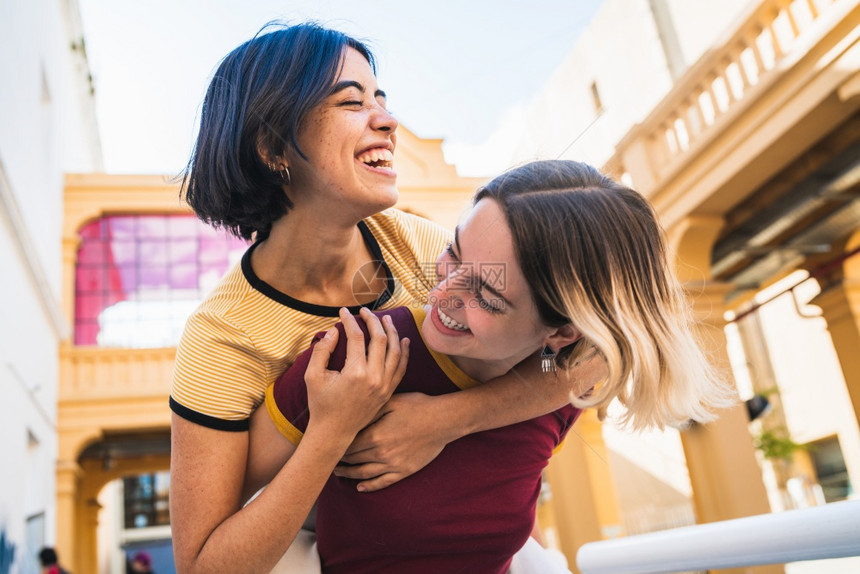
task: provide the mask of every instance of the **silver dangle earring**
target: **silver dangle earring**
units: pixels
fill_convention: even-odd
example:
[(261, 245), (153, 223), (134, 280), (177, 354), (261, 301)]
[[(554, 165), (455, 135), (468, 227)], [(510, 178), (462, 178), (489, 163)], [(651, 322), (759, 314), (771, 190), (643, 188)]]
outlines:
[(548, 373), (555, 372), (557, 368), (555, 361), (556, 356), (556, 352), (552, 350), (552, 348), (546, 345), (541, 352), (541, 369), (543, 373)]

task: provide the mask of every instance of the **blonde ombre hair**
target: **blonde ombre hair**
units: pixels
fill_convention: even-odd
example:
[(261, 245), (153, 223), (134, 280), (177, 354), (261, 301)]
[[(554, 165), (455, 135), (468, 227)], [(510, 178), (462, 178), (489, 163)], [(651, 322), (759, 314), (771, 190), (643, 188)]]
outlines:
[(712, 368), (694, 337), (690, 307), (668, 262), (662, 229), (650, 204), (638, 193), (610, 179), (589, 165), (572, 161), (554, 160), (532, 162), (504, 173), (479, 190), (474, 201), (490, 198), (500, 203), (510, 227), (518, 259), (544, 323), (555, 328), (570, 323), (583, 335), (581, 339), (558, 352), (556, 362), (563, 371), (596, 350), (605, 359), (609, 375), (585, 396), (570, 399), (576, 407), (596, 407), (602, 417), (615, 397), (626, 407), (619, 423), (638, 429), (649, 427), (683, 426), (691, 421), (704, 422), (715, 419), (715, 410), (736, 402), (735, 392)]

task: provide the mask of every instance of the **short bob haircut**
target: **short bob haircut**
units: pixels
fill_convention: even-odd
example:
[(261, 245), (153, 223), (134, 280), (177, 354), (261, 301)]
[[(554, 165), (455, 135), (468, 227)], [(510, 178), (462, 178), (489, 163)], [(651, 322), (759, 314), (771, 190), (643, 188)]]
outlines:
[(199, 218), (217, 228), (223, 228), (240, 238), (261, 240), (268, 237), (273, 222), (286, 214), (294, 206), (286, 193), (279, 173), (271, 171), (260, 156), (260, 150), (274, 160), (290, 148), (306, 158), (298, 144), (298, 134), (309, 111), (325, 99), (338, 75), (347, 49), (352, 47), (367, 59), (375, 73), (375, 61), (371, 52), (364, 44), (338, 31), (311, 22), (291, 26), (277, 23), (267, 24), (255, 37), (236, 48), (221, 61), (210, 83), (203, 102), (199, 131), (191, 158), (182, 174), (182, 183), (185, 199)]
[(590, 165), (572, 161), (553, 160), (532, 162), (502, 174), (479, 190), (474, 203), (489, 197), (500, 204), (510, 228), (518, 262), (527, 280), (541, 320), (548, 326), (558, 327), (570, 323), (582, 334), (582, 338), (559, 352), (555, 362), (564, 370), (596, 351), (606, 361), (609, 376), (583, 397), (571, 397), (577, 407), (597, 407), (601, 416), (615, 397), (627, 408), (619, 421), (636, 429), (648, 427), (683, 426), (691, 420), (705, 422), (714, 419), (714, 410), (737, 403), (734, 392), (708, 362), (695, 339), (690, 307), (669, 263), (663, 233), (652, 207), (639, 193), (608, 178)]

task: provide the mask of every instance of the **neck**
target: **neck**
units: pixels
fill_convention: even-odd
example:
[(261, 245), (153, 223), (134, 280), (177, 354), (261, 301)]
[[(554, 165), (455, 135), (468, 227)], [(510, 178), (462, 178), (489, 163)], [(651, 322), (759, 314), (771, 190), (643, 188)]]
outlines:
[(274, 223), (270, 235), (252, 254), (252, 265), (258, 277), (279, 291), (309, 302), (314, 299), (321, 303), (325, 300), (333, 299), (333, 306), (356, 304), (351, 298), (353, 277), (357, 269), (373, 258), (355, 221), (336, 224), (292, 211)]
[(455, 365), (461, 370), (474, 379), (481, 382), (485, 382), (499, 377), (513, 370), (525, 357), (518, 359), (487, 361), (489, 360), (484, 360), (452, 355), (450, 358)]

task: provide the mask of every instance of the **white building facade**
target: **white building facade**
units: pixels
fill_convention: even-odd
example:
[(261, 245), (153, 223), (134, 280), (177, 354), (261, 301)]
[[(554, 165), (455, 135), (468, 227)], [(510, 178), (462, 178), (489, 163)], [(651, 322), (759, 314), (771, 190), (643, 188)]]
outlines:
[[(748, 0), (724, 0), (717, 2), (702, 0), (606, 0), (547, 83), (526, 107), (509, 110), (507, 117), (487, 141), (474, 147), (476, 151), (493, 150), (496, 163), (492, 166), (479, 166), (488, 173), (496, 173), (511, 166), (534, 159), (574, 159), (600, 166), (614, 153), (615, 146), (631, 127), (643, 119), (670, 90), (675, 80), (706, 51), (752, 2)], [(466, 157), (470, 146), (460, 146), (460, 155)], [(470, 171), (469, 162), (465, 160), (458, 168)], [(475, 157), (487, 157), (487, 153), (475, 153)]]
[(38, 573), (36, 554), (42, 545), (54, 545), (56, 494), (58, 345), (70, 333), (61, 305), (62, 231), (64, 173), (72, 171), (101, 171), (101, 153), (94, 112), (93, 95), (76, 0), (13, 0), (0, 3), (0, 176), (0, 346), (0, 536), (0, 572)]

